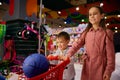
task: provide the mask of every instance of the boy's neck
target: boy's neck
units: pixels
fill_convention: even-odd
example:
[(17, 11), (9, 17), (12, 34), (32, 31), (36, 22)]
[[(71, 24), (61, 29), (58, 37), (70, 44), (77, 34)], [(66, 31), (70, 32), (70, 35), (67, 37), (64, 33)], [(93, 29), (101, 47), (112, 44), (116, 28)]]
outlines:
[(59, 50), (63, 51), (67, 49), (69, 47), (65, 47), (67, 48), (61, 50), (61, 49)]

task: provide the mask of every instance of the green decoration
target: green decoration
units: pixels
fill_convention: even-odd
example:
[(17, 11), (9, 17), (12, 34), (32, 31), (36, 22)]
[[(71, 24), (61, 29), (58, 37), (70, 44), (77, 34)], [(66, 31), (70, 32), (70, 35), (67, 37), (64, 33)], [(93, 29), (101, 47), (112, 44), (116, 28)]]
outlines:
[(66, 9), (66, 11), (68, 14), (69, 16), (71, 14), (69, 10), (70, 9)]
[(0, 24), (0, 44), (4, 42), (2, 41), (5, 39), (3, 39), (5, 35), (6, 31), (6, 25), (4, 24)]
[(80, 14), (73, 16), (71, 13), (69, 16), (74, 19), (79, 18), (83, 15)]

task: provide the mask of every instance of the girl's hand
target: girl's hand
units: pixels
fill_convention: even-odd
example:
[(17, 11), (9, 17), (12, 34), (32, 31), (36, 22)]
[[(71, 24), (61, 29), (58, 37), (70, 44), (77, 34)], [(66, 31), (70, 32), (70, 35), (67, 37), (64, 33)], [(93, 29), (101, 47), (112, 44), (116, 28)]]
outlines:
[(110, 77), (108, 75), (104, 75), (103, 78), (103, 80), (110, 80)]

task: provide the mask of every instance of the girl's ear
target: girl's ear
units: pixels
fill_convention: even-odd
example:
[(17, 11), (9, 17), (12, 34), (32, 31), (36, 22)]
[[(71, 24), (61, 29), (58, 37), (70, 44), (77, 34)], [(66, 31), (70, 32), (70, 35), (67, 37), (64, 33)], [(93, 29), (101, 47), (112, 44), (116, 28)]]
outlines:
[(102, 14), (101, 15), (101, 19), (104, 19), (105, 15), (104, 13)]

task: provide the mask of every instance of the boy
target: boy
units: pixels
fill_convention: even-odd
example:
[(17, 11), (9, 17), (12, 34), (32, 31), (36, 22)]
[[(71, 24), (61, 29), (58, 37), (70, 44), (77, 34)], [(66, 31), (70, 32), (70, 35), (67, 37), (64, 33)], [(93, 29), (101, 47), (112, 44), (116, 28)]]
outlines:
[[(51, 55), (56, 56), (66, 56), (67, 54), (66, 53), (68, 50), (69, 49), (68, 45), (70, 40), (70, 35), (66, 32), (60, 32), (57, 36), (56, 40), (57, 44), (57, 50), (55, 51), (56, 52)], [(70, 63), (66, 66), (66, 68), (63, 73), (63, 80), (74, 80), (75, 72), (74, 64), (74, 60), (72, 56), (70, 59)], [(52, 63), (56, 64), (62, 61), (60, 60), (56, 61), (52, 61)]]

